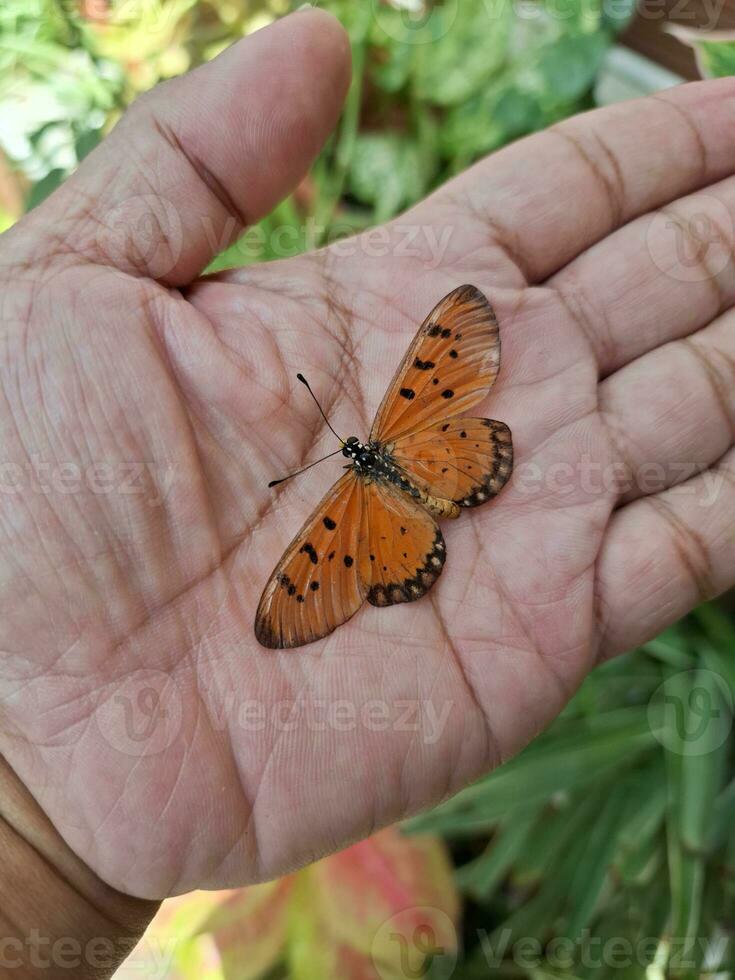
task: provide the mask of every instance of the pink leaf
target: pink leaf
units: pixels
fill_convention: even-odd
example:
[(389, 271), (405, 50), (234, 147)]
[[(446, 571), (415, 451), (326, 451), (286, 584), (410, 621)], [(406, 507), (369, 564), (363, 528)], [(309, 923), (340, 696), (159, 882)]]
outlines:
[(337, 948), (348, 950), (353, 962), (355, 953), (378, 969), (378, 974), (355, 972), (354, 977), (404, 975), (407, 956), (414, 963), (430, 954), (453, 955), (457, 947), (456, 921), (459, 913), (459, 901), (452, 874), (452, 868), (442, 841), (433, 837), (406, 837), (396, 828), (390, 828), (338, 854), (323, 860), (308, 870), (311, 880), (310, 901), (322, 918), (324, 939)]

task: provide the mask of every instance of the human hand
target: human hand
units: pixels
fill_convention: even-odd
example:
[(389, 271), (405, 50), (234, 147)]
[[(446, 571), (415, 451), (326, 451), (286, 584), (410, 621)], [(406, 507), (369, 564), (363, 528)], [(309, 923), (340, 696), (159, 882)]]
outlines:
[[(265, 213), (295, 185), (336, 120), (348, 80), (348, 46), (341, 28), (323, 13), (301, 12), (245, 40), (212, 63), (145, 96), (61, 190), (0, 239), (4, 485), (0, 500), (0, 749), (71, 846), (108, 884), (148, 898), (274, 876), (437, 801), (516, 752), (557, 714), (595, 661), (636, 645), (735, 580), (735, 335), (728, 312), (735, 301), (732, 249), (735, 206), (735, 85), (731, 79), (692, 85), (569, 120), (482, 161), (388, 227), (383, 240), (367, 235), (313, 254), (196, 281), (207, 262), (242, 226)], [(253, 617), (266, 577), (306, 514), (341, 470), (330, 462), (273, 493), (266, 483), (335, 445), (294, 375), (303, 370), (341, 432), (362, 435), (419, 321), (446, 292), (467, 281), (487, 294), (500, 321), (504, 357), (497, 386), (475, 413), (507, 421), (513, 432), (517, 470), (498, 500), (445, 526), (448, 562), (431, 595), (416, 604), (364, 609), (326, 640), (294, 651), (266, 651), (254, 641)]]

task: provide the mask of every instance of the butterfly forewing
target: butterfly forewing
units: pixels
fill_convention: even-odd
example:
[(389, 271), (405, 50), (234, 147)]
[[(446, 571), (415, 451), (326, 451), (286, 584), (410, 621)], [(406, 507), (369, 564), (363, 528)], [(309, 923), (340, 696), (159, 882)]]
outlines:
[(499, 492), (511, 474), (513, 462), (511, 431), (504, 423), (488, 419), (462, 417), (434, 423), (416, 432), (410, 432), (394, 441), (392, 451), (393, 457), (421, 490), (432, 496), (452, 501), (463, 507), (477, 506), (489, 500)]
[(382, 606), (415, 600), (424, 595), (440, 575), (445, 559), (445, 547), (443, 537), (437, 523), (427, 511), (406, 493), (388, 483), (370, 482), (365, 485), (365, 504), (367, 512), (367, 538), (362, 565), (368, 585), (367, 598), (373, 605)]
[(423, 323), (402, 361), (377, 412), (370, 435), (370, 439), (387, 445), (404, 433), (418, 430), (440, 418), (454, 416), (476, 404), (488, 391), (497, 376), (500, 360), (500, 344), (498, 323), (492, 308), (483, 294), (475, 286), (465, 285), (454, 290), (439, 303)]
[(286, 551), (265, 587), (256, 616), (255, 630), (257, 639), (266, 647), (281, 648), (298, 646), (327, 635), (353, 615), (363, 602), (366, 589), (359, 575), (359, 558), (361, 543), (365, 538), (364, 523), (367, 514), (364, 499), (365, 486), (351, 469), (341, 477), (322, 500)]

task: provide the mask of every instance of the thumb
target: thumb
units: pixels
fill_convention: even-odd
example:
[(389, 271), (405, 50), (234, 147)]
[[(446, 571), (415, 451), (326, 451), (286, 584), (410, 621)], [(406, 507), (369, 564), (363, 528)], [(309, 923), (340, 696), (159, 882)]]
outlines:
[(110, 135), (51, 198), (28, 216), (28, 221), (52, 230), (58, 248), (138, 276), (147, 276), (172, 286), (183, 286), (197, 276), (213, 256), (235, 239), (245, 225), (258, 220), (299, 183), (337, 120), (350, 79), (350, 60), (347, 36), (336, 18), (319, 10), (305, 10), (286, 17), (233, 45), (213, 61), (182, 77), (161, 84), (135, 102)]

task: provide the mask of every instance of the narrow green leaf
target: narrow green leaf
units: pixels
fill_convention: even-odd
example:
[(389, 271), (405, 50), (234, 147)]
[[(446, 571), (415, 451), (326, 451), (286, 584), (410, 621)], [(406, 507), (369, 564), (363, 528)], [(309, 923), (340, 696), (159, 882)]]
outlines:
[(715, 801), (710, 823), (710, 849), (715, 850), (727, 842), (731, 836), (735, 839), (735, 835), (732, 833), (735, 826), (735, 777), (733, 777), (728, 784), (720, 793)]
[(684, 636), (681, 630), (672, 628), (644, 645), (640, 649), (650, 656), (675, 668), (681, 670), (687, 669), (693, 665), (695, 660), (691, 646)]
[(459, 868), (456, 873), (457, 886), (481, 900), (487, 900), (500, 884), (524, 848), (537, 822), (539, 815), (539, 809), (528, 809), (512, 812), (497, 830), (486, 852), (475, 860)]
[(488, 778), (471, 787), (431, 813), (415, 819), (409, 825), (410, 830), (448, 830), (452, 824), (451, 815), (472, 813), (488, 822), (503, 816), (513, 807), (543, 802), (562, 790), (569, 789), (597, 780), (604, 774), (624, 766), (628, 767), (636, 757), (657, 744), (644, 707), (637, 707), (614, 713), (616, 718), (584, 719), (566, 724), (561, 735), (538, 740), (519, 756), (507, 763)]
[(617, 830), (630, 805), (629, 792), (629, 779), (616, 786), (600, 801), (601, 809), (597, 818), (591, 826), (585, 840), (585, 845), (571, 883), (570, 894), (574, 898), (564, 934), (571, 939), (576, 939), (591, 920), (607, 878), (617, 843)]
[(701, 960), (702, 950), (698, 940), (702, 911), (703, 892), (706, 878), (705, 852), (706, 832), (704, 818), (714, 796), (715, 768), (711, 753), (697, 754), (696, 747), (706, 744), (707, 725), (711, 725), (711, 710), (712, 674), (708, 671), (687, 671), (675, 675), (666, 682), (665, 699), (672, 709), (669, 713), (669, 728), (666, 734), (668, 789), (667, 841), (671, 898), (670, 943), (673, 951), (683, 961), (697, 963)]

